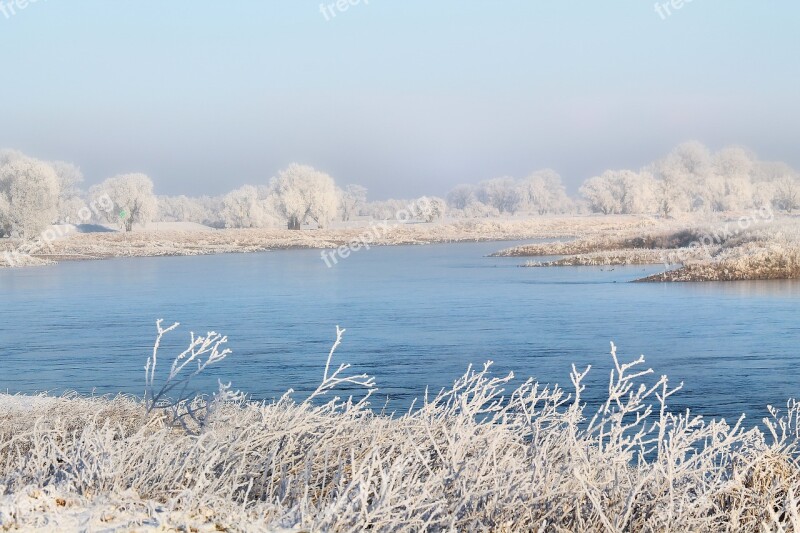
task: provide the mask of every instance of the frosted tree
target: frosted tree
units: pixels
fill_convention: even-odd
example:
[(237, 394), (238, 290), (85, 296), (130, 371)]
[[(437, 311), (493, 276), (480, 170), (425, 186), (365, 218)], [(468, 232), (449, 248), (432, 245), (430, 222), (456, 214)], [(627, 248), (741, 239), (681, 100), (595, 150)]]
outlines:
[(587, 179), (580, 188), (579, 193), (587, 202), (591, 211), (608, 215), (621, 212), (621, 206), (619, 196), (615, 190), (612, 181), (607, 174), (601, 176), (597, 176)]
[(181, 194), (180, 196), (160, 196), (157, 198), (158, 210), (157, 220), (163, 222), (198, 222), (203, 217), (199, 203), (194, 199)]
[(711, 173), (706, 183), (706, 189), (711, 195), (713, 211), (730, 211), (752, 207), (753, 191), (751, 177), (754, 166), (753, 157), (745, 149), (738, 147), (728, 147), (717, 153), (714, 157)]
[(605, 172), (600, 176), (589, 179), (580, 189), (580, 193), (588, 203), (591, 210), (605, 214), (619, 213), (624, 214), (637, 214), (650, 213), (656, 211), (656, 184), (652, 175), (645, 171), (641, 172), (636, 172), (629, 170), (611, 170)]
[(11, 231), (10, 202), (2, 190), (3, 184), (4, 183), (0, 182), (0, 238), (6, 237), (10, 236)]
[(310, 219), (316, 222), (319, 229), (327, 226), (335, 217), (339, 204), (339, 200), (334, 180), (328, 174), (318, 171), (312, 167), (298, 164), (292, 164), (271, 181), (277, 211), (287, 222), (288, 229), (297, 230)]
[(409, 201), (394, 199), (388, 199), (390, 200), (378, 201), (373, 201), (365, 204), (363, 211), (372, 218), (378, 220), (384, 220), (397, 219), (399, 213), (404, 212), (410, 203)]
[(59, 187), (58, 178), (52, 167), (46, 163), (23, 156), (17, 152), (5, 152), (0, 158), (0, 235), (31, 239), (35, 237), (56, 220), (58, 212)]
[(448, 206), (454, 209), (464, 210), (469, 205), (476, 201), (475, 194), (475, 186), (463, 184), (455, 187), (448, 192), (446, 197)]
[(60, 161), (50, 163), (58, 178), (59, 186), (58, 211), (58, 221), (64, 223), (77, 222), (78, 213), (85, 207), (85, 203), (81, 198), (81, 193), (79, 187), (84, 178), (82, 173), (78, 167), (71, 163)]
[(277, 219), (270, 213), (268, 198), (254, 186), (246, 185), (229, 193), (223, 198), (221, 211), (220, 215), (225, 226), (229, 228), (252, 228), (273, 226)]
[(463, 215), (468, 218), (491, 218), (500, 216), (499, 210), (492, 206), (490, 206), (478, 201), (474, 201), (466, 206), (462, 211)]
[(446, 201), (437, 197), (430, 197), (424, 196), (412, 202), (412, 215), (416, 218), (428, 222), (432, 222), (443, 218), (446, 210)]
[(134, 224), (145, 224), (153, 220), (157, 213), (157, 201), (153, 191), (153, 184), (149, 177), (143, 174), (125, 174), (110, 178), (98, 185), (91, 188), (89, 192), (90, 198), (95, 201), (104, 195), (108, 196), (114, 204), (114, 209), (102, 213), (110, 223), (120, 223), (126, 232), (132, 231)]
[(647, 171), (637, 172), (626, 170), (615, 172), (614, 178), (617, 182), (620, 196), (620, 204), (621, 212), (627, 214), (647, 214), (657, 211), (656, 194), (656, 182), (652, 175)]
[(159, 196), (157, 200), (158, 204), (158, 214), (156, 219), (163, 222), (192, 222), (222, 229), (225, 225), (221, 217), (224, 198), (204, 196), (198, 197), (181, 196)]
[(779, 209), (787, 211), (789, 213), (796, 209), (800, 209), (800, 182), (792, 177), (787, 175), (775, 182), (774, 194), (773, 199), (775, 206)]
[(550, 168), (533, 173), (522, 181), (521, 188), (527, 208), (541, 215), (549, 213), (565, 213), (573, 209), (572, 202), (568, 196), (562, 182), (561, 176)]
[(367, 189), (361, 185), (351, 184), (346, 186), (344, 190), (339, 191), (341, 219), (343, 221), (349, 221), (352, 216), (357, 215), (360, 208), (366, 204), (367, 198)]
[(501, 177), (492, 179), (482, 182), (478, 185), (477, 194), (478, 200), (497, 209), (500, 214), (515, 214), (522, 206), (524, 201), (524, 197), (522, 189), (515, 179), (508, 177)]
[(702, 144), (694, 141), (681, 144), (671, 151), (666, 157), (655, 163), (648, 169), (657, 179), (654, 191), (659, 213), (663, 216), (667, 217), (680, 212), (685, 212), (707, 203), (707, 199), (701, 194), (706, 187), (707, 178), (712, 172), (712, 158), (709, 150)]

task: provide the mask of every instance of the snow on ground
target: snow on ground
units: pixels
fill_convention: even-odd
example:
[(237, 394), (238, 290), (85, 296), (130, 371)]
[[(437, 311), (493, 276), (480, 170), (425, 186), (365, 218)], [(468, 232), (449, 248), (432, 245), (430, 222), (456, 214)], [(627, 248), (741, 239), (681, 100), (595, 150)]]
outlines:
[[(407, 223), (368, 221), (357, 221), (332, 229), (305, 229), (298, 231), (279, 229), (233, 229), (215, 230), (197, 225), (155, 224), (129, 233), (113, 232), (71, 233), (63, 239), (54, 240), (47, 249), (34, 256), (41, 260), (98, 259), (118, 257), (189, 255), (242, 252), (254, 252), (298, 247), (328, 249), (355, 243), (367, 243), (371, 246), (443, 243), (449, 242), (537, 239), (574, 237), (604, 231), (616, 231), (643, 223), (640, 218), (626, 216), (588, 217), (540, 217), (525, 219), (482, 219), (428, 223)], [(21, 244), (7, 239), (0, 242), (0, 267), (9, 263), (3, 259), (3, 249), (10, 251)]]
[(524, 257), (559, 256), (547, 261), (528, 261), (524, 266), (534, 267), (663, 264), (669, 267), (665, 272), (647, 277), (640, 281), (720, 281), (786, 279), (800, 279), (800, 218), (793, 216), (763, 217), (744, 214), (734, 215), (729, 214), (711, 218), (695, 218), (661, 221), (653, 220), (652, 226), (599, 232), (573, 240), (519, 246), (499, 251), (495, 256)]
[(288, 398), (267, 404), (236, 400), (216, 405), (199, 433), (187, 432), (162, 413), (146, 415), (142, 402), (132, 398), (31, 397), (0, 395), (0, 529), (15, 531), (288, 531), (530, 531), (785, 531), (800, 526), (800, 471), (797, 464), (800, 406), (791, 402), (761, 429), (744, 430), (723, 420), (705, 420), (686, 411), (673, 412), (660, 400), (674, 393), (663, 376), (652, 389), (644, 384), (643, 360), (623, 365), (612, 350), (616, 370), (608, 384), (609, 401), (588, 427), (592, 414), (578, 397), (585, 375), (574, 371), (571, 394), (557, 387), (493, 375), (489, 366), (469, 371), (449, 389), (421, 401), (416, 409), (394, 416), (374, 412), (363, 403), (326, 397), (329, 403), (296, 402)]
[(519, 257), (558, 256), (552, 261), (528, 261), (524, 266), (548, 267), (561, 266), (654, 264), (676, 265), (680, 267), (646, 279), (650, 281), (690, 281), (800, 278), (800, 218), (791, 216), (763, 218), (752, 213), (727, 214), (712, 216), (690, 216), (667, 220), (643, 216), (552, 216), (524, 218), (455, 220), (432, 223), (401, 223), (358, 220), (336, 224), (335, 228), (293, 231), (281, 229), (229, 229), (217, 230), (193, 223), (156, 223), (125, 233), (106, 227), (51, 227), (58, 235), (46, 249), (32, 256), (21, 254), (5, 255), (3, 251), (14, 252), (22, 243), (7, 239), (0, 240), (0, 266), (40, 266), (63, 260), (81, 260), (120, 257), (194, 255), (255, 252), (291, 248), (331, 249), (352, 244), (367, 243), (371, 246), (392, 245), (416, 245), (448, 242), (559, 239), (555, 242), (530, 244), (499, 251), (493, 255)]

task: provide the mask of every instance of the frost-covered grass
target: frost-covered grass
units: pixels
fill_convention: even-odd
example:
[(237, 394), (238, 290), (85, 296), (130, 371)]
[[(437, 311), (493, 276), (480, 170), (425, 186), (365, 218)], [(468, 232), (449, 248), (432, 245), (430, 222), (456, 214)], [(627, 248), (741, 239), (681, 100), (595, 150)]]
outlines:
[[(603, 231), (615, 231), (641, 223), (640, 218), (627, 216), (589, 217), (546, 216), (530, 218), (460, 220), (435, 223), (416, 223), (378, 222), (324, 230), (234, 229), (199, 231), (177, 231), (172, 229), (140, 231), (128, 233), (111, 232), (103, 233), (73, 234), (50, 243), (51, 247), (34, 257), (44, 260), (78, 260), (146, 256), (182, 256), (224, 253), (241, 253), (293, 248), (329, 249), (362, 241), (368, 233), (370, 246), (399, 245), (412, 245), (454, 242), (509, 240), (570, 237)], [(0, 267), (9, 265), (5, 263), (2, 251), (10, 251), (20, 246), (20, 242), (0, 238)]]
[[(620, 249), (616, 250), (574, 254), (548, 261), (528, 261), (522, 266), (531, 267), (581, 266), (641, 265), (646, 264), (659, 264), (664, 262), (665, 254), (663, 250), (643, 249)], [(685, 250), (692, 256), (701, 257), (703, 253), (690, 249)]]
[(373, 381), (348, 374), (349, 368), (327, 365), (314, 401), (295, 400), (288, 394), (275, 403), (252, 403), (229, 391), (213, 400), (213, 410), (203, 398), (190, 401), (203, 426), (189, 432), (175, 419), (174, 403), (146, 414), (148, 402), (129, 397), (107, 398), (0, 396), (0, 524), (7, 529), (157, 529), (259, 531), (287, 528), (311, 531), (473, 531), (800, 531), (800, 470), (798, 466), (800, 406), (793, 402), (758, 429), (745, 430), (736, 422), (706, 419), (668, 408), (675, 391), (665, 376), (655, 380), (641, 358), (624, 364), (612, 346), (613, 365), (606, 402), (596, 410), (585, 407), (583, 382), (589, 369), (573, 369), (571, 392), (529, 380), (512, 386), (512, 376), (493, 376), (490, 364), (469, 371), (448, 390), (422, 398), (410, 411), (393, 415), (373, 410), (362, 397), (341, 399), (331, 396), (337, 384), (359, 382), (368, 398)]
[(501, 251), (493, 255), (519, 257), (556, 256), (559, 258), (545, 261), (528, 261), (524, 266), (536, 267), (665, 264), (671, 268), (664, 272), (647, 277), (640, 281), (720, 281), (786, 279), (800, 279), (800, 217), (783, 216), (779, 218), (751, 219), (749, 224), (740, 226), (737, 217), (715, 219), (690, 219), (665, 221), (651, 220), (652, 224), (623, 228), (618, 231), (602, 231), (573, 240), (519, 246)]

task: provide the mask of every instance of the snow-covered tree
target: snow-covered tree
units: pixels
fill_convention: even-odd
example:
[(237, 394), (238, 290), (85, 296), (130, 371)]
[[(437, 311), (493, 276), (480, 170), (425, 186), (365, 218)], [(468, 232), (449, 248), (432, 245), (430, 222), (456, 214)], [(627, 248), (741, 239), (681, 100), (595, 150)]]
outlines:
[(345, 187), (344, 190), (339, 191), (341, 219), (343, 221), (349, 221), (352, 216), (357, 215), (359, 210), (367, 202), (367, 189), (361, 185), (351, 184)]
[(472, 203), (476, 201), (475, 194), (475, 187), (471, 185), (464, 184), (458, 185), (452, 189), (447, 194), (447, 204), (450, 208), (463, 210)]
[(196, 197), (181, 196), (158, 196), (158, 211), (157, 220), (165, 222), (192, 222), (212, 227), (220, 228), (225, 226), (221, 216), (223, 205), (223, 197), (210, 197), (206, 196)]
[(221, 218), (226, 228), (249, 228), (268, 227), (276, 225), (277, 219), (271, 212), (269, 199), (254, 186), (246, 185), (227, 194), (222, 200)]
[(500, 212), (495, 207), (487, 205), (481, 202), (476, 201), (467, 205), (462, 211), (463, 215), (467, 218), (491, 218), (500, 216)]
[(426, 222), (431, 222), (443, 218), (446, 210), (446, 201), (437, 197), (430, 197), (424, 196), (412, 202), (411, 207), (412, 215), (413, 217)]
[(739, 147), (728, 147), (714, 155), (712, 169), (705, 184), (705, 189), (711, 198), (711, 206), (714, 211), (733, 211), (753, 207), (753, 193), (751, 175), (754, 165), (752, 156), (745, 150)]
[(512, 214), (516, 213), (522, 206), (524, 201), (524, 197), (522, 189), (519, 184), (515, 179), (508, 177), (501, 177), (488, 180), (480, 183), (477, 189), (477, 196), (478, 200), (485, 204), (495, 207), (501, 214), (507, 213)]
[(57, 219), (59, 191), (58, 178), (52, 167), (46, 163), (23, 156), (17, 152), (5, 152), (0, 158), (0, 236), (13, 236), (25, 239), (33, 239)]
[(773, 201), (775, 206), (779, 209), (787, 211), (789, 213), (796, 209), (800, 209), (800, 181), (787, 175), (775, 182)]
[(305, 165), (293, 164), (286, 169), (280, 172), (277, 178), (272, 179), (272, 187), (277, 211), (287, 222), (287, 228), (297, 230), (310, 219), (316, 222), (318, 227), (322, 228), (334, 220), (339, 204), (339, 200), (334, 180), (327, 174)]
[(157, 212), (157, 200), (153, 193), (153, 182), (145, 174), (125, 174), (110, 178), (90, 189), (89, 194), (93, 202), (106, 194), (114, 204), (114, 209), (103, 213), (108, 222), (121, 224), (125, 231), (132, 231), (134, 224), (145, 224), (153, 220)]
[(200, 216), (198, 204), (191, 198), (184, 195), (178, 196), (157, 196), (158, 211), (157, 220), (161, 222), (181, 222), (196, 221)]
[(524, 203), (526, 208), (541, 215), (549, 213), (564, 213), (572, 210), (572, 202), (567, 195), (560, 175), (551, 169), (546, 169), (535, 172), (523, 180), (520, 184)]
[(85, 203), (81, 198), (81, 193), (78, 185), (83, 182), (83, 175), (80, 169), (75, 165), (71, 163), (60, 161), (50, 163), (58, 178), (59, 184), (58, 215), (58, 222), (64, 223), (77, 222), (79, 212), (85, 207)]
[(580, 188), (579, 193), (588, 203), (591, 211), (606, 214), (614, 214), (619, 208), (619, 203), (612, 190), (611, 185), (607, 179), (602, 176), (597, 176), (587, 179)]
[(376, 220), (393, 220), (397, 218), (399, 213), (407, 208), (411, 201), (392, 199), (388, 199), (390, 200), (368, 202), (363, 209), (364, 213)]

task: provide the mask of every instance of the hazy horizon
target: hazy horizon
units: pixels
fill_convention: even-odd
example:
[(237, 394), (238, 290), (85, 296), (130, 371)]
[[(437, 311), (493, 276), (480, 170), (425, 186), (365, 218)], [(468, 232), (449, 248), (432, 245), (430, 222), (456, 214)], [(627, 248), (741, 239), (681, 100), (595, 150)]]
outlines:
[(765, 160), (780, 160), (800, 168), (796, 139), (800, 137), (800, 109), (796, 96), (800, 72), (793, 68), (800, 39), (793, 31), (800, 5), (731, 1), (723, 7), (708, 1), (696, 0), (664, 17), (648, 2), (558, 4), (512, 0), (501, 6), (445, 1), (433, 5), (414, 0), (400, 4), (377, 0), (355, 2), (344, 12), (307, 0), (281, 4), (197, 2), (83, 2), (79, 5), (40, 0), (10, 14), (7, 0), (0, 15), (0, 43), (5, 51), (2, 72), (4, 103), (0, 121), (0, 147), (16, 148), (39, 158), (69, 160), (83, 168), (87, 187), (118, 173), (140, 171), (152, 176), (159, 194), (217, 195), (246, 183), (263, 183), (292, 161), (308, 163), (331, 174), (340, 184), (359, 183), (369, 188), (371, 198), (406, 197), (444, 193), (455, 185), (506, 175), (521, 177), (542, 167), (557, 170), (572, 194), (582, 181), (609, 168), (639, 168), (686, 140), (699, 140), (713, 149), (732, 144), (747, 146)]

